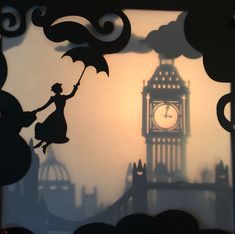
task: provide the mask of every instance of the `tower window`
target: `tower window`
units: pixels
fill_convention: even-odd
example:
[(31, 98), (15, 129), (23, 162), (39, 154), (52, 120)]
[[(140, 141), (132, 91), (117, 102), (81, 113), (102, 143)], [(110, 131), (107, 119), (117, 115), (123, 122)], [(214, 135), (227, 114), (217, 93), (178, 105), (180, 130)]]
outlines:
[(161, 87), (161, 85), (158, 85), (159, 90)]
[(162, 72), (160, 70), (159, 75), (162, 75)]
[(143, 175), (143, 171), (137, 171), (137, 173), (139, 176)]
[(162, 77), (162, 80), (165, 81), (165, 77)]
[(155, 85), (154, 83), (153, 88), (156, 88), (156, 84)]
[(172, 74), (173, 75), (176, 73), (173, 71)]
[(172, 86), (174, 90), (176, 87), (175, 85)]
[(155, 80), (158, 81), (158, 77), (156, 77)]
[(171, 85), (166, 86), (169, 88), (171, 88)]
[(165, 74), (168, 75), (168, 72), (166, 70)]
[(172, 78), (170, 76), (169, 81), (172, 81)]
[(180, 85), (177, 85), (177, 88), (180, 89)]
[(166, 85), (163, 85), (163, 88), (166, 88)]

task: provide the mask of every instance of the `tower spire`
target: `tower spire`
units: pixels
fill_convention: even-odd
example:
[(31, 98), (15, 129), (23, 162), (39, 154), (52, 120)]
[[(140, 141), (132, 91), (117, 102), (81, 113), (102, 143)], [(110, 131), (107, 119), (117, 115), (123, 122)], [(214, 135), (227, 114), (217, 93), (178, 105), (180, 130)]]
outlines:
[(172, 58), (168, 58), (162, 54), (159, 54), (159, 57), (160, 65), (174, 65), (174, 59)]
[(143, 88), (144, 88), (146, 84), (145, 80), (143, 80)]
[(55, 155), (54, 151), (52, 147), (53, 146), (49, 146), (48, 148), (47, 157), (46, 161), (49, 162), (56, 162), (57, 161)]

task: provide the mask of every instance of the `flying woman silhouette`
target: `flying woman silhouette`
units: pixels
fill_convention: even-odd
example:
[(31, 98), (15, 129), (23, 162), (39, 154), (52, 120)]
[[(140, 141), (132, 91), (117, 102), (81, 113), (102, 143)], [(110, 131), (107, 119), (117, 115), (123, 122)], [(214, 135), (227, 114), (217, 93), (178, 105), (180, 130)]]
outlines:
[(72, 91), (69, 95), (60, 95), (63, 91), (62, 87), (62, 84), (57, 83), (52, 86), (51, 89), (55, 94), (55, 95), (50, 97), (49, 101), (46, 104), (39, 108), (34, 111), (37, 112), (41, 111), (45, 109), (53, 103), (55, 104), (56, 108), (56, 110), (49, 115), (43, 123), (37, 123), (35, 126), (35, 138), (41, 141), (36, 145), (33, 147), (36, 148), (43, 146), (42, 147), (44, 155), (48, 146), (53, 143), (57, 143), (60, 144), (68, 142), (69, 140), (66, 135), (67, 131), (67, 125), (64, 114), (64, 109), (66, 104), (66, 100), (73, 97), (75, 94), (80, 83), (78, 82), (74, 87)]

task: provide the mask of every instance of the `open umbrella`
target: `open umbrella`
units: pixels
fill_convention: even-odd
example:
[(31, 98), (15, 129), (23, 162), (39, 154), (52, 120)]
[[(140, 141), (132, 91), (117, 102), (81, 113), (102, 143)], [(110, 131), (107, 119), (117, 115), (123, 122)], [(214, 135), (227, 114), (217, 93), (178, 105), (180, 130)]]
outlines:
[(78, 61), (82, 61), (83, 62), (85, 66), (76, 85), (78, 85), (80, 82), (86, 69), (88, 66), (92, 66), (95, 68), (96, 68), (97, 73), (101, 72), (102, 71), (106, 73), (109, 77), (109, 70), (108, 65), (105, 59), (102, 54), (99, 53), (95, 50), (91, 48), (87, 47), (77, 47), (75, 48), (74, 48), (65, 53), (62, 57), (67, 56), (71, 57), (73, 61), (74, 62)]

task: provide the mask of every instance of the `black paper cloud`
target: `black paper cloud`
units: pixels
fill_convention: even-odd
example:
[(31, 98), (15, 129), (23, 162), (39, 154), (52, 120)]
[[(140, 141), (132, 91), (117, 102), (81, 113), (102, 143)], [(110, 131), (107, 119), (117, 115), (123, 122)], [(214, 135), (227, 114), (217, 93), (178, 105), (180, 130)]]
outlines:
[(10, 184), (16, 182), (22, 178), (26, 173), (30, 167), (31, 159), (31, 153), (27, 143), (25, 141), (19, 134), (22, 127), (30, 125), (36, 118), (34, 114), (30, 112), (23, 112), (22, 108), (20, 104), (15, 97), (8, 93), (0, 90), (0, 156), (0, 186)]
[(158, 53), (168, 58), (176, 58), (182, 55), (188, 58), (194, 59), (198, 58), (202, 55), (192, 47), (187, 41), (184, 31), (184, 24), (185, 18), (187, 13), (183, 13), (178, 16), (177, 21), (173, 21), (166, 25), (161, 26), (158, 30), (155, 30), (149, 33), (145, 41), (148, 45)]
[(235, 58), (235, 48), (234, 44), (235, 38), (235, 23), (234, 16), (235, 10), (234, 1), (228, 0), (222, 2), (218, 0), (207, 0), (203, 4), (195, 3), (194, 8), (190, 10), (185, 20), (185, 32), (187, 39), (192, 46), (203, 54), (203, 61), (205, 69), (208, 75), (214, 80), (222, 82), (231, 82), (234, 76), (235, 72), (235, 68), (234, 64)]
[(148, 215), (140, 214), (134, 214), (126, 217), (122, 219), (118, 222), (116, 226), (100, 223), (89, 224), (81, 227), (76, 230), (73, 234), (229, 234), (228, 232), (219, 230), (199, 230), (199, 225), (197, 220), (191, 215), (185, 212), (176, 210), (169, 210), (161, 213), (153, 217)]

